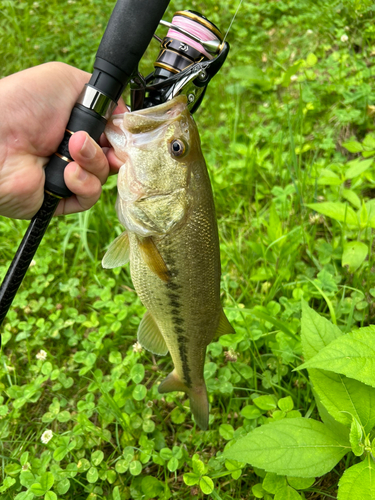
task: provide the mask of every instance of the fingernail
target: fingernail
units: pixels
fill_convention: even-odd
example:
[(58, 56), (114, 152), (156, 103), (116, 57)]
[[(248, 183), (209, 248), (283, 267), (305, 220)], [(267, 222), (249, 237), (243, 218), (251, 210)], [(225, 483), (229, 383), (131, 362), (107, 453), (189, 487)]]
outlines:
[(79, 181), (85, 181), (87, 177), (88, 174), (87, 173), (83, 168), (78, 165), (77, 165), (75, 173), (76, 173), (76, 176)]
[(96, 153), (96, 148), (91, 139), (87, 136), (80, 151), (80, 153), (83, 157), (87, 159), (93, 159)]

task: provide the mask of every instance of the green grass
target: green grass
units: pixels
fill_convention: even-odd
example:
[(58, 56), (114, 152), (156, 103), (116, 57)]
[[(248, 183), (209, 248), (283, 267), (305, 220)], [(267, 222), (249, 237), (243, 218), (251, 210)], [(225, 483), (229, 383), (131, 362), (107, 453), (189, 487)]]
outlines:
[[(221, 245), (222, 267), (222, 302), (237, 335), (219, 339), (208, 347), (206, 376), (211, 406), (210, 429), (204, 433), (194, 427), (184, 396), (174, 394), (161, 398), (156, 386), (172, 368), (170, 357), (156, 359), (147, 352), (133, 353), (136, 331), (144, 310), (134, 291), (127, 268), (104, 272), (100, 263), (108, 244), (122, 231), (115, 214), (116, 178), (110, 178), (97, 205), (84, 214), (55, 218), (51, 224), (3, 326), (3, 351), (0, 357), (0, 468), (4, 484), (0, 498), (12, 499), (33, 484), (44, 482), (59, 498), (92, 499), (203, 498), (202, 483), (188, 485), (187, 472), (212, 479), (214, 486), (211, 499), (253, 499), (251, 488), (262, 481), (263, 471), (222, 459), (221, 454), (226, 444), (273, 418), (279, 400), (289, 396), (293, 399), (292, 416), (318, 416), (310, 385), (305, 372), (292, 372), (301, 362), (300, 328), (301, 298), (345, 332), (375, 322), (375, 285), (372, 211), (375, 171), (372, 164), (353, 178), (346, 175), (356, 158), (364, 159), (347, 142), (365, 143), (369, 156), (375, 148), (374, 121), (375, 94), (373, 90), (375, 34), (372, 2), (307, 0), (244, 2), (228, 36), (232, 53), (210, 86), (203, 105), (196, 117), (215, 195)], [(1, 76), (47, 61), (60, 60), (90, 72), (98, 43), (114, 3), (106, 1), (4, 1), (0, 1), (0, 60)], [(165, 19), (178, 9), (189, 8), (200, 11), (225, 31), (237, 7), (224, 1), (172, 1)], [(0, 276), (4, 275), (28, 223), (0, 218)], [(337, 482), (344, 469), (359, 459), (350, 455), (330, 473), (299, 494), (307, 499), (336, 498)], [(348, 242), (362, 242), (368, 251), (357, 267), (342, 260)], [(275, 404), (272, 410), (260, 410), (255, 418), (242, 410), (262, 395), (272, 395)], [(351, 224), (337, 216), (338, 202), (362, 213), (361, 224)], [(154, 41), (141, 66), (148, 73), (159, 49)], [(336, 204), (328, 216), (306, 205), (323, 202)], [(53, 431), (53, 439), (44, 445), (40, 437), (48, 429)], [(35, 358), (41, 349), (48, 353), (45, 361)]]

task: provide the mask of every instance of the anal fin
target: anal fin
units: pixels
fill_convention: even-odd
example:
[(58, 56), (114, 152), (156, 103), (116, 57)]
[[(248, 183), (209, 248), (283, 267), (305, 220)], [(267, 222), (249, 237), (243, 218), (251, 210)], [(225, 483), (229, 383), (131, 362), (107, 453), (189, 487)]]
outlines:
[(156, 246), (154, 241), (152, 237), (146, 237), (144, 238), (139, 238), (138, 241), (139, 249), (143, 260), (152, 272), (156, 274), (163, 282), (168, 282), (170, 278), (170, 273), (159, 251)]
[(116, 238), (110, 245), (107, 251), (102, 260), (102, 267), (106, 269), (110, 269), (122, 266), (128, 263), (130, 258), (129, 237), (125, 230), (121, 235)]
[(139, 326), (137, 334), (138, 342), (147, 350), (157, 355), (166, 355), (168, 352), (168, 348), (162, 335), (151, 314), (147, 311), (143, 317)]

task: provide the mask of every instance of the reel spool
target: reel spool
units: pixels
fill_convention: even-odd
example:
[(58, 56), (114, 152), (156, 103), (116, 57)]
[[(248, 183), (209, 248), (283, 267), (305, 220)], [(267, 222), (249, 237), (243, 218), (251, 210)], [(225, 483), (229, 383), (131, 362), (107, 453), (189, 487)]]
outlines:
[(223, 41), (223, 36), (217, 26), (202, 15), (194, 11), (186, 10), (175, 12), (171, 23), (161, 20), (160, 24), (169, 28), (167, 35), (162, 39), (154, 35), (161, 45), (161, 50), (154, 64), (154, 71), (144, 79), (139, 73), (133, 80), (131, 86), (132, 102), (131, 109), (134, 110), (157, 105), (167, 101), (180, 94), (187, 94), (188, 106), (191, 113), (195, 112), (202, 101), (208, 83), (221, 67), (229, 51), (229, 44)]
[[(220, 45), (223, 40), (223, 36), (218, 28), (198, 12), (190, 11), (179, 11), (174, 15), (170, 29), (161, 44), (161, 50), (155, 64), (154, 83), (158, 83), (175, 74), (179, 73), (192, 65), (203, 61), (212, 60), (214, 56), (219, 50)], [(205, 43), (204, 45), (200, 42), (215, 42), (210, 44)], [(198, 39), (192, 38), (192, 35)], [(161, 24), (165, 24), (162, 20)]]

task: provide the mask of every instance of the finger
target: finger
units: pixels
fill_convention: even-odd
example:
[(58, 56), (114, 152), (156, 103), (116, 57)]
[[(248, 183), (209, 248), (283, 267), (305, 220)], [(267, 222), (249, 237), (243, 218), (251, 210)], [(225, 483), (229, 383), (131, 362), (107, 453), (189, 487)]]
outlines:
[(109, 175), (112, 175), (117, 174), (120, 168), (123, 164), (124, 162), (118, 158), (115, 154), (114, 150), (111, 148), (104, 148), (103, 150), (107, 158), (107, 159), (109, 166)]
[(55, 215), (73, 213), (83, 211), (92, 207), (99, 199), (101, 192), (101, 182), (98, 177), (84, 169), (76, 162), (70, 162), (66, 168), (65, 167), (64, 178), (67, 187), (76, 195), (61, 201)]
[(129, 110), (122, 98), (123, 97), (121, 97), (118, 102), (118, 104), (113, 113), (113, 115), (125, 113), (130, 111)]
[(100, 180), (101, 184), (105, 183), (109, 174), (109, 167), (107, 159), (103, 151), (97, 143), (85, 132), (79, 131), (72, 135), (69, 142), (69, 151), (72, 157), (81, 167), (83, 169), (97, 177)]

